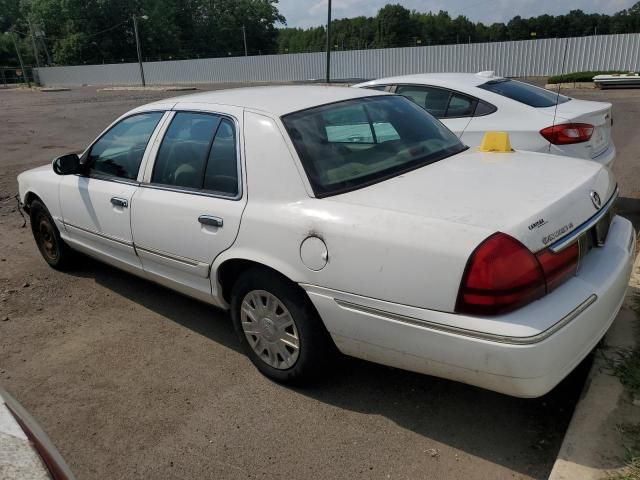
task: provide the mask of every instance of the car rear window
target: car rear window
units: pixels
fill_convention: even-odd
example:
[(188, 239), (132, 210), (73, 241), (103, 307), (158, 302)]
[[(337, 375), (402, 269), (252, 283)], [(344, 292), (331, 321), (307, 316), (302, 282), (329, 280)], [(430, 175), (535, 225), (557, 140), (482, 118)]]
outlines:
[(554, 106), (557, 100), (558, 104), (566, 103), (571, 98), (528, 84), (510, 79), (497, 79), (478, 86), (480, 88), (511, 99), (535, 108), (541, 108)]
[(421, 108), (402, 96), (377, 96), (344, 101), (305, 110), (284, 116), (282, 120), (297, 151), (316, 196), (323, 197), (357, 189), (442, 159), (467, 149), (452, 132)]

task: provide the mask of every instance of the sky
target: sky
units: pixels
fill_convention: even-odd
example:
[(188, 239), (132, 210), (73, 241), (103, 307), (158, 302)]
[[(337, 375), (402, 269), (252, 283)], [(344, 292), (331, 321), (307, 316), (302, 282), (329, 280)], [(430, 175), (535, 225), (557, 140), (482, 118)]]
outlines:
[[(388, 3), (398, 3), (409, 9), (423, 12), (445, 10), (453, 16), (464, 15), (473, 21), (480, 21), (486, 24), (497, 22), (505, 22), (518, 14), (524, 18), (546, 14), (556, 15), (566, 13), (574, 9), (581, 9), (588, 13), (602, 13), (611, 14), (631, 6), (638, 0), (477, 0), (332, 0), (332, 15), (334, 19), (359, 16), (374, 16), (381, 7)], [(287, 20), (287, 26), (304, 28), (326, 24), (327, 0), (279, 0), (278, 8)]]

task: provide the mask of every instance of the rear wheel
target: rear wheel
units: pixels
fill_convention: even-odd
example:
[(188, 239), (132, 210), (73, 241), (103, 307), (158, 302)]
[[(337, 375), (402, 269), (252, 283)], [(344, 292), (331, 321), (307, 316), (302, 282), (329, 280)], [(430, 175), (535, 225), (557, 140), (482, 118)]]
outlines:
[(284, 383), (300, 383), (318, 376), (334, 357), (334, 347), (327, 331), (310, 301), (299, 287), (277, 273), (261, 268), (252, 268), (241, 275), (233, 288), (231, 303), (234, 328), (247, 355), (258, 369), (269, 378)]
[(68, 268), (73, 262), (73, 252), (62, 239), (58, 230), (48, 210), (40, 200), (35, 200), (31, 203), (29, 211), (31, 227), (34, 238), (42, 256), (51, 267), (62, 270)]

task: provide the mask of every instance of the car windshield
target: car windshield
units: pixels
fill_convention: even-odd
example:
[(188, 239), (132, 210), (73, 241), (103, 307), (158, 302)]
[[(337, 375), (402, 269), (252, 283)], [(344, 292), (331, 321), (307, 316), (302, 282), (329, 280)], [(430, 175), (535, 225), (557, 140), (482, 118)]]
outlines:
[(467, 149), (453, 133), (423, 109), (403, 97), (390, 95), (360, 98), (317, 107), (286, 115), (282, 119), (300, 158), (316, 196), (323, 197), (357, 189), (413, 169), (421, 167), (460, 152)]
[(550, 107), (556, 105), (556, 100), (559, 105), (572, 99), (551, 91), (521, 82), (509, 79), (497, 79), (478, 86), (480, 88), (511, 99), (535, 108), (539, 108)]

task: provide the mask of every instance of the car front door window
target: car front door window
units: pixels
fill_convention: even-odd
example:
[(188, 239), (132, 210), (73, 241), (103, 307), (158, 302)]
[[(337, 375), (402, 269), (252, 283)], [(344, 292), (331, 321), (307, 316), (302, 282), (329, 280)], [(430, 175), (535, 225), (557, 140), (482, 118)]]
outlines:
[(88, 157), (89, 175), (94, 176), (103, 176), (114, 177), (131, 180), (135, 180), (148, 142), (164, 112), (150, 112), (130, 116), (120, 121), (99, 139), (94, 144), (91, 148)]

